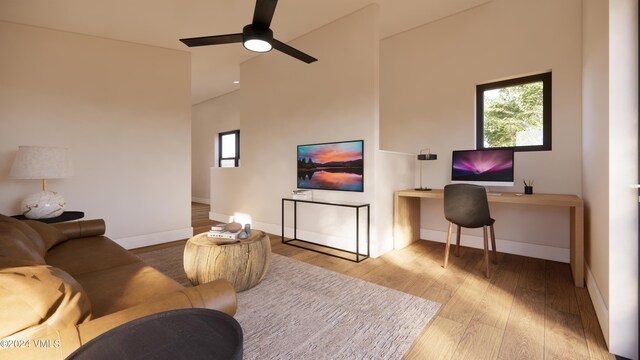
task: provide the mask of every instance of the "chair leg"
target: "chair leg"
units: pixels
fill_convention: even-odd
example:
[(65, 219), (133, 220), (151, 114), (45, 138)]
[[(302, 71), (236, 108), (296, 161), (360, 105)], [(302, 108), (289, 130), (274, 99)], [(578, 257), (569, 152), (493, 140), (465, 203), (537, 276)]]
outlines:
[(446, 270), (448, 264), (448, 260), (450, 247), (450, 243), (453, 223), (449, 223), (447, 238), (446, 246), (445, 247), (445, 251), (444, 262), (443, 266)]
[(496, 245), (494, 228), (493, 224), (491, 225), (490, 226), (490, 230), (492, 249), (492, 259), (494, 264), (497, 264), (497, 258)]
[(489, 258), (488, 245), (488, 239), (487, 226), (483, 227), (484, 247), (484, 259), (485, 273), (487, 278), (489, 278), (489, 263), (488, 256)]
[(456, 249), (455, 256), (458, 257), (460, 256), (459, 252), (460, 250), (460, 246), (461, 230), (461, 226), (457, 225), (457, 236)]

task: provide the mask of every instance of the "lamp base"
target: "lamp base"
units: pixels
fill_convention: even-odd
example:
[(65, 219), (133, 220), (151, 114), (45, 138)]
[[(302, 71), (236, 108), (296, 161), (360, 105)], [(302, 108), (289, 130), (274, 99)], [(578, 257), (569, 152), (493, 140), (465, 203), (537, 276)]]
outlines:
[(59, 193), (50, 191), (40, 191), (42, 192), (35, 193), (28, 196), (22, 201), (21, 208), (23, 215), (29, 219), (39, 219), (56, 217), (60, 215), (64, 212), (64, 208), (66, 204), (65, 199)]
[(420, 191), (430, 191), (433, 189), (429, 188), (416, 188), (413, 190)]

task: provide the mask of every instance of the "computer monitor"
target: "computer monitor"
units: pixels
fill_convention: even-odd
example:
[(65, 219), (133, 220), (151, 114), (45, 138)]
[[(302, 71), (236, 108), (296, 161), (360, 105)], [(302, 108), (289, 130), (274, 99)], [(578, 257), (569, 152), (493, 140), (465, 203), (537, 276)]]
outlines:
[(514, 186), (514, 151), (512, 147), (507, 149), (458, 150), (454, 150), (452, 154), (452, 170), (451, 177), (452, 183), (466, 183), (484, 186)]

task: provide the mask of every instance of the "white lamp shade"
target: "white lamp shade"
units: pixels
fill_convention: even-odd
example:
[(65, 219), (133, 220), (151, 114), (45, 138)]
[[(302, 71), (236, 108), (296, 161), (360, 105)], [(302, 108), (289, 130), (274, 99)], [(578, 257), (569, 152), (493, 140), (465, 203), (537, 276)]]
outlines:
[(64, 178), (72, 176), (72, 168), (67, 149), (58, 147), (30, 146), (19, 146), (17, 154), (10, 172), (10, 178), (17, 179), (51, 179)]

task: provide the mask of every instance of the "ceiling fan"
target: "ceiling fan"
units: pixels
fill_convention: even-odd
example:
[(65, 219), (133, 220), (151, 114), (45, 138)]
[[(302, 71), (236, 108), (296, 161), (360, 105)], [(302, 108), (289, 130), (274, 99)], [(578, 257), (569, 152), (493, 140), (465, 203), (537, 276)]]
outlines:
[(251, 51), (258, 52), (268, 52), (273, 48), (298, 59), (308, 64), (317, 61), (317, 59), (273, 38), (273, 32), (270, 28), (270, 26), (278, 0), (256, 0), (256, 4), (252, 23), (244, 26), (242, 33), (180, 39), (180, 41), (190, 47), (236, 43), (242, 42), (245, 48)]

